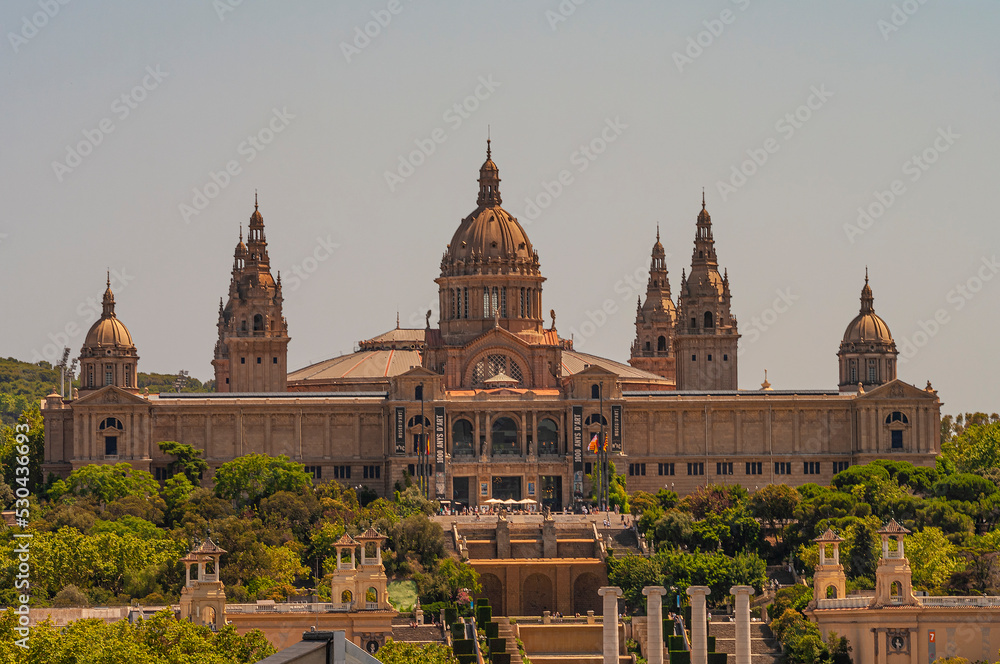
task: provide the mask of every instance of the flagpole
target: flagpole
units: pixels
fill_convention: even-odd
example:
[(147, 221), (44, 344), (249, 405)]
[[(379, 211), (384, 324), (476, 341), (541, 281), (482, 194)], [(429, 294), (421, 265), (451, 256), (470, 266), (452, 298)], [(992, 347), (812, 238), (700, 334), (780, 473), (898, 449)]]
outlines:
[(424, 384), (420, 383), (420, 400), (421, 404), (420, 419), (420, 438), (418, 448), (418, 472), (419, 476), (418, 485), (421, 495), (426, 496), (427, 491), (425, 486), (426, 464), (424, 451), (425, 441), (425, 425), (424, 402)]
[(600, 407), (600, 431), (599, 446), (600, 460), (602, 465), (601, 480), (601, 490), (603, 506), (607, 509), (609, 498), (609, 484), (607, 476), (608, 470), (608, 464), (607, 449), (605, 437), (603, 399), (603, 381), (599, 385)]

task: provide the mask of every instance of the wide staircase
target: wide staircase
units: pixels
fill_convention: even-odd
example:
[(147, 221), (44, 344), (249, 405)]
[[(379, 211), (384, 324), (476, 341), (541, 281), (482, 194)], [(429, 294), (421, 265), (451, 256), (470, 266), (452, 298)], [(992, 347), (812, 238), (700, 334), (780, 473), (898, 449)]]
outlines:
[[(781, 653), (777, 641), (768, 626), (763, 623), (752, 622), (750, 626), (752, 664), (777, 664), (781, 659)], [(709, 624), (709, 634), (716, 637), (715, 646), (716, 652), (725, 653), (731, 655), (730, 662), (734, 661), (736, 651), (735, 634), (736, 624), (729, 622), (714, 621)]]
[(785, 566), (781, 565), (775, 565), (771, 566), (767, 566), (766, 571), (768, 579), (772, 579), (777, 580), (780, 586), (790, 586), (795, 584), (795, 580), (792, 574), (788, 572)]
[(524, 664), (517, 644), (517, 638), (514, 632), (513, 625), (504, 617), (499, 617), (495, 620), (498, 624), (498, 637), (506, 640), (506, 652), (510, 653), (510, 658), (511, 664)]
[(440, 626), (428, 625), (419, 625), (415, 627), (411, 627), (409, 618), (401, 616), (393, 619), (392, 624), (392, 637), (395, 641), (415, 643), (443, 643), (444, 639), (443, 632)]

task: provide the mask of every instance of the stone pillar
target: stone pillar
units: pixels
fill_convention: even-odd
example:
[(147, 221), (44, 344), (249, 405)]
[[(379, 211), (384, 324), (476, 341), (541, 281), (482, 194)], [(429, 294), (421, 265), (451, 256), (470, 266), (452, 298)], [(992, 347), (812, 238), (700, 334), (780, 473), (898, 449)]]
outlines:
[(622, 596), (622, 591), (619, 587), (607, 586), (599, 588), (598, 594), (603, 597), (603, 664), (618, 664), (619, 650), (618, 625), (618, 598)]
[(754, 591), (751, 586), (734, 586), (729, 590), (735, 597), (735, 664), (751, 664), (751, 641), (750, 618), (750, 598)]
[(710, 588), (703, 586), (692, 586), (687, 588), (686, 592), (690, 599), (692, 608), (690, 629), (691, 635), (691, 664), (707, 664), (707, 625), (706, 598), (710, 593)]
[(642, 589), (643, 594), (647, 596), (647, 639), (646, 656), (648, 664), (663, 664), (664, 660), (663, 625), (662, 598), (666, 593), (666, 589), (661, 586), (649, 586)]

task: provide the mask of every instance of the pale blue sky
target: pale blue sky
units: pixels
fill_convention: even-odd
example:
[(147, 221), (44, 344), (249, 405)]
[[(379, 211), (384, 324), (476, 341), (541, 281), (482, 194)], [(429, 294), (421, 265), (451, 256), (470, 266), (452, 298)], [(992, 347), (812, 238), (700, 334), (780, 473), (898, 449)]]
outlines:
[[(996, 2), (778, 2), (771, 0), (692, 2), (584, 2), (557, 24), (560, 1), (446, 2), (400, 0), (398, 14), (347, 61), (343, 47), (391, 4), (388, 0), (347, 3), (246, 0), (219, 16), (234, 0), (164, 3), (7, 0), (0, 8), (0, 95), (1, 291), (0, 354), (31, 360), (68, 327), (74, 354), (82, 342), (88, 298), (100, 299), (107, 265), (129, 280), (116, 290), (119, 315), (134, 334), (144, 371), (187, 371), (210, 379), (218, 300), (227, 293), (233, 248), (258, 188), (273, 264), (285, 276), (291, 369), (351, 350), (356, 342), (393, 327), (397, 308), (405, 324), (423, 326), (423, 313), (435, 299), (440, 256), (461, 218), (473, 210), (487, 124), (491, 125), (505, 206), (525, 223), (547, 278), (543, 305), (556, 310), (560, 334), (575, 337), (578, 349), (625, 361), (634, 333), (635, 292), (625, 277), (646, 269), (659, 222), (675, 292), (690, 255), (702, 186), (706, 189), (721, 265), (728, 269), (741, 332), (740, 387), (756, 387), (766, 369), (777, 388), (830, 388), (837, 384), (836, 349), (856, 310), (867, 264), (879, 314), (917, 352), (900, 367), (900, 377), (921, 387), (931, 378), (946, 411), (1000, 410), (1000, 363), (995, 332), (1000, 324), (1000, 278), (989, 265), (1000, 244), (993, 194), (1000, 148), (1000, 52), (996, 40), (1000, 11)], [(444, 139), (414, 172), (391, 190), (384, 175), (437, 129)], [(231, 160), (240, 172), (187, 224), (180, 210)], [(846, 228), (896, 180), (898, 196), (869, 228), (849, 237)], [(735, 190), (719, 190), (754, 150), (759, 158), (771, 147), (765, 163)], [(525, 201), (537, 199), (564, 169), (572, 180), (539, 215)], [(578, 148), (599, 138), (609, 121), (606, 148), (583, 168)], [(67, 172), (67, 148), (86, 140), (101, 142)], [(272, 123), (281, 130), (259, 152), (242, 143)], [(481, 97), (464, 119), (448, 109), (478, 91)], [(310, 262), (317, 246), (339, 244), (326, 261)], [(922, 170), (907, 161), (927, 150), (935, 162)], [(706, 45), (678, 66), (691, 38)], [(293, 269), (315, 269), (293, 289)], [(779, 291), (793, 304), (773, 311)], [(804, 121), (778, 123), (796, 111)]]

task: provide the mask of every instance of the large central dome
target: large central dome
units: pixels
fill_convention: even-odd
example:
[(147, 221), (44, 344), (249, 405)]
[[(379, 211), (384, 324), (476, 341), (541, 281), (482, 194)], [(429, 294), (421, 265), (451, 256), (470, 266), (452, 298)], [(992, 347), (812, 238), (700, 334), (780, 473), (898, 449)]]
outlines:
[(492, 274), (523, 273), (535, 274), (538, 270), (538, 260), (526, 233), (515, 217), (501, 207), (498, 168), (491, 158), (491, 151), (488, 140), (487, 158), (480, 169), (478, 207), (461, 222), (445, 252), (442, 263), (442, 276), (488, 273)]

